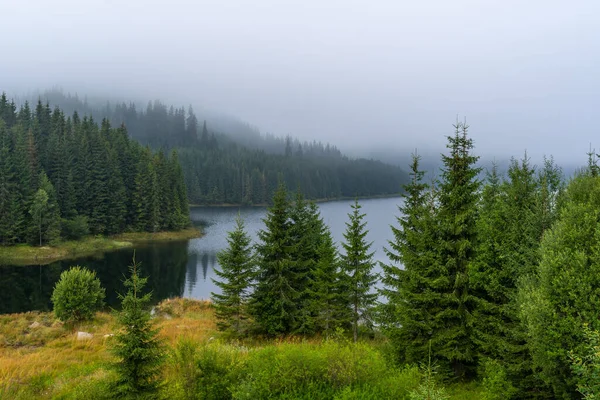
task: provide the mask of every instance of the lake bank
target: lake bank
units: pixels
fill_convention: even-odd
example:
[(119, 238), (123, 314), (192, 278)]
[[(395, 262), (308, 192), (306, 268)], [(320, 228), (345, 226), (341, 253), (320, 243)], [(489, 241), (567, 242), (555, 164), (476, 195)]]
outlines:
[(38, 247), (24, 244), (12, 246), (0, 247), (0, 264), (25, 265), (37, 264), (42, 265), (51, 263), (55, 261), (70, 259), (108, 252), (126, 248), (130, 248), (137, 244), (157, 242), (180, 241), (202, 237), (202, 232), (194, 226), (180, 231), (172, 231), (151, 233), (147, 232), (139, 232), (125, 233), (107, 237), (100, 237), (90, 236), (78, 241), (69, 241), (61, 242), (53, 246), (44, 246)]
[[(400, 193), (394, 193), (392, 194), (388, 194), (369, 196), (350, 197), (348, 196), (331, 198), (309, 199), (309, 201), (313, 201), (318, 204), (325, 203), (340, 201), (345, 201), (357, 199), (361, 200), (382, 199), (399, 198), (403, 195)], [(190, 207), (202, 208), (206, 207), (215, 208), (248, 207), (256, 208), (260, 208), (269, 207), (271, 204), (264, 203), (252, 204), (230, 203), (217, 203), (213, 204), (189, 204)]]

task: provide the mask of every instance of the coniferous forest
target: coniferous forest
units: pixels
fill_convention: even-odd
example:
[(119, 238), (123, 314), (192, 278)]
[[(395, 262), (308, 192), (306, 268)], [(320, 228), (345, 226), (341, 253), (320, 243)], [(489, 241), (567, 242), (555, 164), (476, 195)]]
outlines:
[(513, 161), (504, 175), (494, 165), (483, 178), (466, 123), (456, 123), (454, 135), (448, 136), (448, 153), (442, 156), (443, 167), (437, 181), (425, 182), (418, 155), (413, 156), (410, 175), (395, 224), (391, 227), (394, 238), (384, 247), (391, 263), (382, 265), (382, 275), (374, 274), (371, 245), (367, 240), (368, 226), (357, 201), (352, 207), (339, 253), (316, 207), (299, 194), (292, 201), (283, 186), (276, 193), (254, 252), (241, 220), (229, 238), (229, 247), (219, 254), (221, 269), (216, 280), (223, 293), (213, 295), (220, 329), (237, 338), (247, 336), (322, 335), (329, 337), (339, 330), (351, 333), (353, 341), (382, 333), (390, 345), (388, 355), (396, 366), (421, 365), (427, 360), (435, 366), (436, 382), (443, 384), (479, 382), (485, 399), (593, 399), (599, 392), (598, 377), (599, 299), (598, 228), (600, 174), (595, 155), (590, 151), (588, 165), (567, 182), (551, 157), (537, 168), (526, 155)]
[(125, 125), (131, 138), (154, 149), (177, 150), (185, 179), (189, 201), (193, 204), (263, 204), (270, 203), (279, 183), (284, 182), (288, 188), (300, 188), (308, 199), (333, 199), (343, 197), (362, 197), (397, 194), (408, 178), (406, 173), (398, 167), (368, 159), (351, 159), (345, 156), (334, 146), (317, 142), (304, 142), (288, 137), (282, 138), (271, 135), (261, 135), (257, 130), (235, 120), (224, 118), (216, 120), (214, 129), (205, 119), (199, 119), (192, 108), (176, 108), (157, 101), (149, 102), (146, 107), (140, 107), (134, 103), (92, 102), (54, 90), (40, 94), (37, 98), (52, 105), (57, 105), (69, 113), (77, 112), (81, 115), (89, 115), (99, 120), (105, 118), (114, 126)]
[(182, 169), (176, 150), (166, 154), (161, 150), (155, 152), (131, 139), (125, 126), (112, 127), (107, 118), (98, 123), (91, 117), (81, 116), (76, 112), (68, 116), (58, 107), (53, 109), (39, 102), (33, 110), (26, 102), (20, 109), (3, 94), (0, 98), (0, 243), (6, 245), (22, 243), (41, 245), (55, 242), (60, 239), (78, 239), (89, 234), (107, 235), (133, 231), (157, 232), (163, 230), (179, 230), (189, 225), (188, 201)]

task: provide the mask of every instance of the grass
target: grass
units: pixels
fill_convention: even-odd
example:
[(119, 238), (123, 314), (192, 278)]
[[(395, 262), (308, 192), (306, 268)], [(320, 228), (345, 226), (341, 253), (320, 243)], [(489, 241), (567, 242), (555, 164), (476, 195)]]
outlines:
[(23, 265), (39, 264), (41, 265), (64, 259), (70, 259), (107, 252), (130, 247), (137, 243), (184, 240), (199, 237), (203, 234), (196, 228), (188, 228), (180, 231), (148, 233), (144, 232), (126, 233), (109, 237), (90, 236), (78, 241), (66, 241), (57, 243), (51, 246), (43, 246), (39, 247), (23, 244), (12, 246), (0, 247), (0, 264)]
[[(421, 378), (419, 370), (415, 367), (400, 368), (389, 366), (379, 344), (368, 340), (357, 345), (344, 341), (305, 340), (297, 337), (277, 340), (227, 341), (217, 332), (214, 310), (210, 302), (185, 299), (164, 300), (155, 308), (156, 316), (154, 320), (167, 349), (168, 357), (163, 369), (163, 385), (161, 394), (164, 398), (249, 399), (269, 398), (306, 399), (409, 399), (410, 391), (418, 385)], [(115, 378), (109, 364), (115, 360), (109, 350), (112, 337), (104, 336), (118, 332), (114, 316), (109, 313), (98, 313), (94, 320), (75, 327), (68, 327), (57, 321), (52, 313), (29, 312), (20, 314), (0, 315), (0, 398), (23, 399), (98, 399), (107, 398), (109, 384)], [(449, 386), (450, 400), (480, 399), (482, 390), (475, 384)], [(85, 341), (76, 341), (77, 330), (93, 333), (93, 338)]]

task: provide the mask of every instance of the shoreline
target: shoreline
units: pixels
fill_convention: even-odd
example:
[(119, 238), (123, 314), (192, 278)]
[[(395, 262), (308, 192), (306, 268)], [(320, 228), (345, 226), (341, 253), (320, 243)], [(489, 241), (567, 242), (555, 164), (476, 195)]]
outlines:
[(52, 246), (37, 247), (25, 244), (21, 244), (12, 246), (0, 247), (0, 266), (3, 264), (23, 266), (30, 265), (45, 265), (57, 261), (66, 260), (114, 251), (133, 247), (137, 244), (143, 244), (174, 241), (182, 241), (200, 237), (204, 234), (195, 226), (178, 231), (168, 231), (152, 233), (146, 232), (140, 232), (124, 233), (107, 237), (99, 237), (91, 236), (75, 241), (65, 241)]
[[(356, 197), (346, 196), (331, 198), (309, 199), (305, 199), (308, 201), (313, 201), (318, 204), (322, 203), (326, 203), (340, 201), (354, 200), (355, 198), (359, 200), (384, 199), (395, 198), (400, 198), (402, 195), (402, 193), (395, 193), (393, 194), (386, 194), (370, 196), (360, 196)], [(234, 203), (216, 203), (214, 204), (188, 204), (192, 208), (225, 208), (242, 207), (255, 208), (268, 207), (271, 205), (267, 203), (250, 204)]]

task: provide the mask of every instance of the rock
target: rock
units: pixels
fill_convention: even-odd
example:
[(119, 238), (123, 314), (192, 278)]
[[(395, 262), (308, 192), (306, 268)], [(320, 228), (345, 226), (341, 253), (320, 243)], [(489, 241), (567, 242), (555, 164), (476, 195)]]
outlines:
[(171, 320), (172, 318), (172, 316), (166, 313), (164, 315), (163, 313), (163, 318), (166, 320)]
[(110, 334), (106, 334), (102, 337), (107, 338), (112, 337), (115, 335), (111, 333)]
[(42, 325), (38, 322), (36, 321), (34, 322), (30, 325), (29, 326), (30, 329), (33, 329), (38, 328)]
[(77, 340), (87, 340), (93, 338), (93, 334), (86, 332), (78, 331), (77, 334)]

